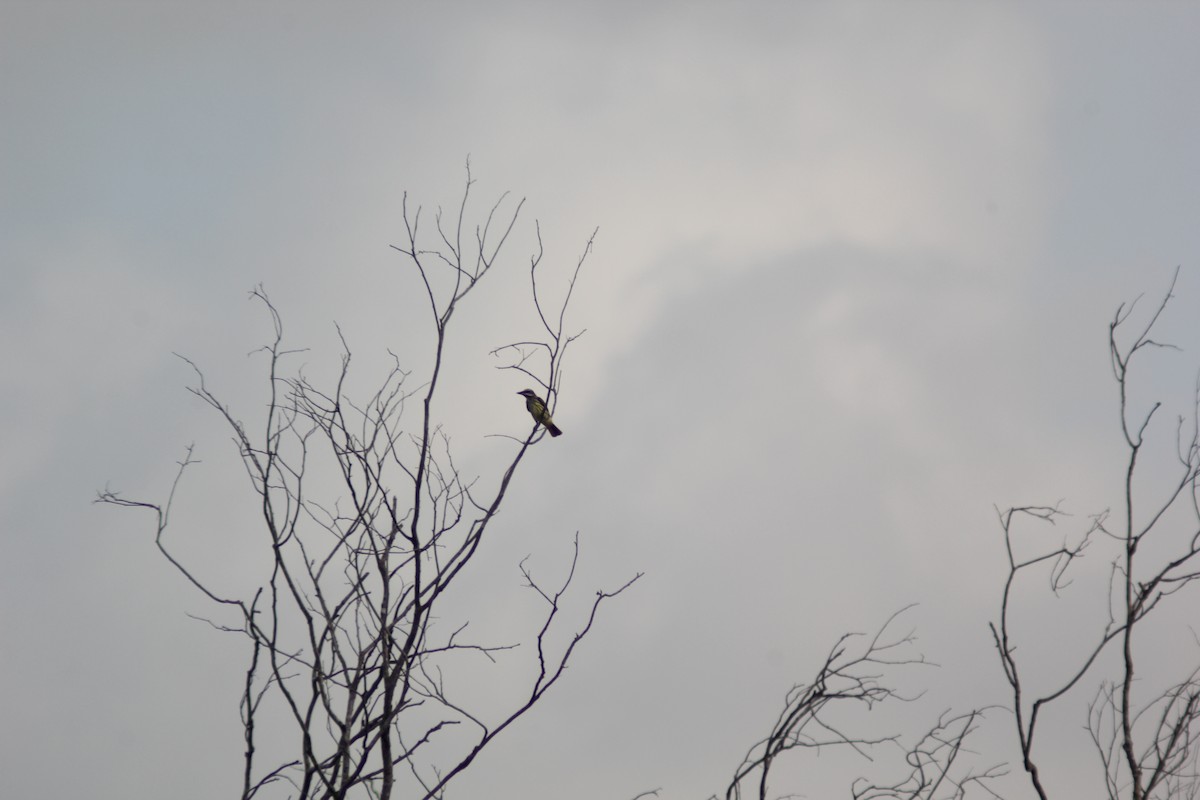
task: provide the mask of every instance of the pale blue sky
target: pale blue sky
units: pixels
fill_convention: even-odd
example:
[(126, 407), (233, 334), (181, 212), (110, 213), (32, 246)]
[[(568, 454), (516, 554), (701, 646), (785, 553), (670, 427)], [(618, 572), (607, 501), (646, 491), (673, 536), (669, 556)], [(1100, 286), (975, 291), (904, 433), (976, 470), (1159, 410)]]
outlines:
[[(1164, 332), (1183, 352), (1156, 354), (1139, 380), (1176, 408), (1187, 401), (1200, 359), (1200, 50), (1200, 9), (1188, 3), (463, 3), (108, 3), (6, 1), (0, 9), (0, 352), (0, 532), (7, 546), (0, 568), (0, 795), (27, 798), (217, 797), (230, 792), (239, 771), (236, 706), (241, 651), (188, 616), (205, 606), (154, 553), (149, 520), (89, 504), (107, 482), (135, 496), (161, 496), (184, 446), (194, 440), (204, 462), (186, 482), (175, 533), (198, 563), (236, 581), (250, 498), (220, 422), (183, 390), (191, 376), (172, 351), (202, 363), (215, 389), (252, 415), (262, 365), (244, 357), (268, 331), (246, 292), (263, 282), (315, 374), (335, 355), (335, 319), (368, 369), (392, 349), (420, 368), (425, 321), (413, 279), (389, 244), (401, 242), (400, 201), (455, 205), (470, 154), (479, 209), (506, 190), (528, 199), (506, 270), (520, 275), (539, 219), (550, 263), (571, 265), (594, 227), (601, 231), (580, 285), (575, 321), (589, 332), (575, 350), (556, 417), (568, 436), (541, 444), (525, 465), (478, 589), (501, 629), (522, 606), (516, 562), (532, 551), (552, 569), (581, 531), (584, 593), (644, 570), (646, 579), (609, 609), (559, 690), (477, 764), (450, 796), (624, 798), (661, 786), (663, 798), (696, 798), (721, 789), (743, 752), (768, 726), (787, 687), (809, 675), (839, 632), (870, 629), (907, 602), (929, 658), (941, 662), (916, 725), (946, 707), (1002, 700), (1002, 679), (987, 633), (1003, 573), (993, 505), (1056, 502), (1081, 515), (1116, 503), (1119, 437), (1104, 334), (1116, 304), (1145, 292), (1155, 298), (1183, 266)], [(510, 375), (494, 372), (487, 351), (520, 328), (519, 280), (469, 311), (454, 337), (445, 417), (468, 464), (489, 464), (494, 434), (526, 425)], [(1060, 787), (1091, 767), (1077, 704), (1063, 711)], [(867, 767), (823, 758), (822, 782), (781, 788), (824, 797)], [(1003, 717), (979, 741), (998, 761), (1014, 759)]]

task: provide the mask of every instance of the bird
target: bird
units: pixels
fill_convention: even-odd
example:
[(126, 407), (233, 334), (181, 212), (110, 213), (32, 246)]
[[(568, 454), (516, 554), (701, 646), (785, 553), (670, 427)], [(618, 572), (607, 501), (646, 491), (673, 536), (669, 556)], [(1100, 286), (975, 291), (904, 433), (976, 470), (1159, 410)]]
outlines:
[(542, 424), (549, 432), (552, 437), (560, 436), (562, 432), (554, 423), (544, 401), (532, 389), (526, 389), (516, 393), (525, 397), (526, 408), (536, 422)]

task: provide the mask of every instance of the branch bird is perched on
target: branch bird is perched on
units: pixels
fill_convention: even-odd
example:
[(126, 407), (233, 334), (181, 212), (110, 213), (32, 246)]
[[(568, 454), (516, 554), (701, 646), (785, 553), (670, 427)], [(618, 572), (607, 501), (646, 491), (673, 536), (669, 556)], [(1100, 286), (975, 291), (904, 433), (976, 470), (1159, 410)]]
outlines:
[(526, 407), (534, 420), (544, 426), (553, 438), (559, 436), (563, 433), (554, 423), (544, 401), (529, 388), (516, 393), (525, 397)]

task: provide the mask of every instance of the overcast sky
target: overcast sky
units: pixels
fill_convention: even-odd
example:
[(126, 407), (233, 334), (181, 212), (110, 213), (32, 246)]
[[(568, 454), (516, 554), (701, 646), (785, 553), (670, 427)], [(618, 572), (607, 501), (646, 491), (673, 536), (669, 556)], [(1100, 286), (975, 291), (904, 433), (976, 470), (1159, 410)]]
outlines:
[[(538, 219), (550, 269), (568, 269), (599, 226), (570, 320), (588, 333), (573, 347), (556, 416), (566, 436), (541, 442), (525, 460), (494, 538), (479, 556), (480, 624), (504, 629), (521, 608), (519, 559), (553, 575), (582, 536), (581, 594), (646, 576), (606, 611), (562, 683), (466, 773), (449, 797), (624, 799), (661, 786), (661, 798), (700, 798), (722, 790), (747, 747), (769, 729), (786, 689), (810, 676), (840, 632), (872, 630), (902, 605), (927, 657), (943, 666), (902, 679), (930, 694), (888, 725), (915, 730), (944, 710), (1004, 702), (1003, 680), (988, 633), (1005, 572), (994, 506), (1058, 502), (1075, 516), (1054, 538), (1118, 501), (1122, 451), (1105, 335), (1116, 306), (1144, 292), (1154, 302), (1182, 267), (1161, 335), (1182, 349), (1153, 353), (1136, 376), (1143, 395), (1185, 410), (1200, 360), (1200, 6), (1187, 3), (211, 3), (0, 0), (0, 536), (0, 795), (27, 798), (229, 797), (239, 784), (238, 643), (187, 617), (209, 609), (154, 550), (151, 518), (90, 504), (103, 486), (159, 499), (189, 442), (203, 461), (184, 481), (173, 532), (182, 551), (223, 581), (255, 538), (252, 496), (221, 421), (185, 391), (192, 377), (174, 351), (201, 363), (214, 389), (252, 419), (261, 399), (262, 361), (246, 357), (270, 332), (248, 290), (264, 284), (314, 375), (334, 363), (337, 321), (367, 370), (392, 350), (418, 371), (428, 360), (417, 279), (390, 244), (402, 242), (401, 203), (454, 206), (471, 157), (476, 212), (507, 191), (527, 199), (491, 298), (463, 307), (441, 412), (467, 470), (493, 461), (499, 434), (528, 430), (513, 374), (494, 371), (488, 353), (529, 309), (517, 299)], [(1043, 750), (1051, 786), (1101, 788), (1083, 731), (1084, 691), (1067, 701)], [(789, 791), (822, 798), (873, 766), (824, 758)], [(995, 713), (977, 741), (982, 760), (1014, 762), (1009, 718)], [(1046, 675), (1075, 636), (1039, 611), (1028, 651), (1045, 641)], [(1190, 638), (1149, 661), (1197, 656)]]

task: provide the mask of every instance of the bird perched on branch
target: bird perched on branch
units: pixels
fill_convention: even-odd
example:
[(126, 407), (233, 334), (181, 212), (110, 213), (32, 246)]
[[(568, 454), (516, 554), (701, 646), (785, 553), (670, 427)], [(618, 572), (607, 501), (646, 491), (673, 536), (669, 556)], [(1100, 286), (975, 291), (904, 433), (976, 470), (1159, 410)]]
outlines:
[(553, 438), (559, 436), (563, 433), (554, 423), (544, 401), (529, 388), (516, 393), (525, 397), (526, 408), (536, 422), (544, 426)]

